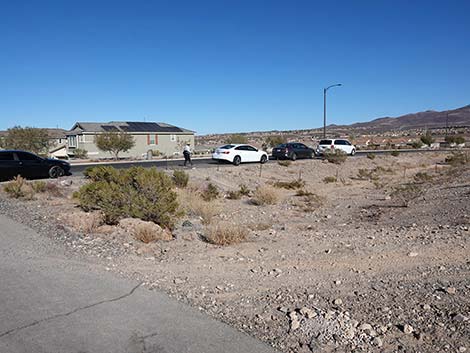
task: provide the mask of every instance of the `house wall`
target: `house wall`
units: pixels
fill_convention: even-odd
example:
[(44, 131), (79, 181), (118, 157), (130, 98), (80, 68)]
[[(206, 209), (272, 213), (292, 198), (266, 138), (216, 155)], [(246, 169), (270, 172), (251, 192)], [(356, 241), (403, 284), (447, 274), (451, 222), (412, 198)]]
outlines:
[[(194, 148), (194, 134), (190, 133), (179, 133), (175, 134), (163, 133), (153, 134), (140, 133), (138, 134), (132, 134), (135, 141), (135, 146), (130, 150), (119, 154), (120, 157), (128, 157), (141, 158), (146, 155), (149, 150), (155, 150), (160, 151), (161, 154), (171, 156), (175, 154), (182, 154), (182, 150), (186, 142), (190, 143), (192, 148)], [(88, 152), (88, 158), (108, 158), (113, 157), (111, 153), (100, 151), (94, 143), (95, 136), (94, 132), (93, 133), (77, 134), (77, 148), (84, 149)], [(149, 144), (149, 141), (155, 140), (156, 135), (156, 144)], [(69, 147), (69, 152), (73, 152), (73, 148)]]

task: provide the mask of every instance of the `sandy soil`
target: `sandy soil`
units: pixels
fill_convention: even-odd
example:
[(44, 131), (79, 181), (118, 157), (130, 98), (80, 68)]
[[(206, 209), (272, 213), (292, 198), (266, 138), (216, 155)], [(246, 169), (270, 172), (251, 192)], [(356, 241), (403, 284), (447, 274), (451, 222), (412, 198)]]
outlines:
[[(297, 161), (286, 167), (273, 161), (261, 167), (257, 164), (188, 170), (192, 190), (201, 190), (210, 182), (218, 186), (222, 196), (214, 202), (218, 210), (210, 223), (222, 222), (250, 229), (248, 239), (242, 243), (221, 247), (203, 241), (207, 227), (197, 216), (186, 215), (173, 232), (173, 241), (142, 244), (123, 227), (101, 225), (93, 214), (85, 214), (74, 205), (69, 195), (86, 181), (75, 177), (71, 186), (60, 186), (65, 197), (42, 196), (25, 204), (46, 220), (66, 224), (66, 229), (57, 236), (72, 250), (102, 262), (106, 268), (126, 276), (141, 278), (151, 288), (161, 290), (271, 344), (284, 352), (439, 352), (463, 352), (470, 349), (470, 231), (470, 171), (468, 167), (455, 170), (443, 163), (445, 155), (438, 152), (379, 156), (350, 158), (343, 164), (336, 165), (320, 160)], [(254, 206), (246, 195), (237, 201), (223, 197), (243, 184), (254, 190), (256, 186), (300, 179), (306, 184), (302, 189), (316, 196), (296, 196), (298, 190), (278, 189), (280, 200), (276, 205)], [(327, 183), (323, 179), (333, 176), (338, 181)]]

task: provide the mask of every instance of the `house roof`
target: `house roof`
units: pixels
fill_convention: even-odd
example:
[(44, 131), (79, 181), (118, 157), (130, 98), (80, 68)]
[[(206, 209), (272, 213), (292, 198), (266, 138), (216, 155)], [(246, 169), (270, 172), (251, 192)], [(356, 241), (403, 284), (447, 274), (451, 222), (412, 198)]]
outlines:
[(175, 126), (166, 123), (158, 122), (127, 122), (113, 121), (108, 123), (90, 122), (78, 122), (73, 126), (71, 130), (79, 129), (85, 132), (108, 132), (112, 131), (121, 132), (127, 132), (131, 133), (135, 132), (146, 133), (150, 132), (155, 133), (155, 132), (178, 133), (195, 133), (193, 131)]

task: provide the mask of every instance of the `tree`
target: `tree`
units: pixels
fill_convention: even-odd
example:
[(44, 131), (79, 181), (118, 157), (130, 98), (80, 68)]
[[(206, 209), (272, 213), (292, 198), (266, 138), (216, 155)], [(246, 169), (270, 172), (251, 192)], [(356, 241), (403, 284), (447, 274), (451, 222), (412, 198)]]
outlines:
[(431, 146), (431, 145), (434, 141), (434, 140), (429, 132), (428, 132), (420, 138), (422, 143), (426, 145)]
[(273, 136), (269, 136), (265, 139), (265, 143), (267, 147), (274, 147), (280, 144), (286, 143), (287, 141), (285, 137), (281, 135), (271, 135)]
[(13, 149), (20, 150), (29, 151), (36, 154), (47, 154), (49, 146), (49, 137), (46, 129), (35, 128), (31, 127), (27, 127), (15, 126), (15, 127), (8, 129), (6, 134), (1, 141), (1, 147), (5, 149)]
[(246, 136), (241, 134), (232, 134), (234, 135), (230, 135), (226, 140), (226, 143), (233, 144), (244, 144), (248, 143), (248, 140)]
[(105, 132), (95, 136), (95, 143), (98, 148), (99, 149), (105, 152), (113, 153), (115, 159), (117, 160), (120, 152), (126, 152), (136, 145), (133, 137), (129, 134), (124, 132)]
[(455, 136), (447, 136), (445, 137), (445, 141), (450, 144), (454, 143), (458, 145), (461, 144), (465, 143), (465, 138), (463, 136), (459, 135)]

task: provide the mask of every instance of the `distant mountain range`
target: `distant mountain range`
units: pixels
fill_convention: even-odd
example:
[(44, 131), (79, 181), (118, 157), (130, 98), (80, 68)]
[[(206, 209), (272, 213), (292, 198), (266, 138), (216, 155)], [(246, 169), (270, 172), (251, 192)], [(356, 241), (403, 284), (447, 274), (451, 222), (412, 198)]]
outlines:
[(434, 111), (432, 110), (404, 115), (399, 117), (385, 117), (366, 122), (355, 123), (350, 125), (330, 125), (329, 128), (338, 129), (346, 128), (348, 129), (361, 130), (369, 132), (382, 132), (394, 130), (405, 130), (431, 128), (445, 128), (446, 126), (455, 127), (470, 126), (470, 105), (468, 105), (463, 107), (451, 110), (441, 111)]

